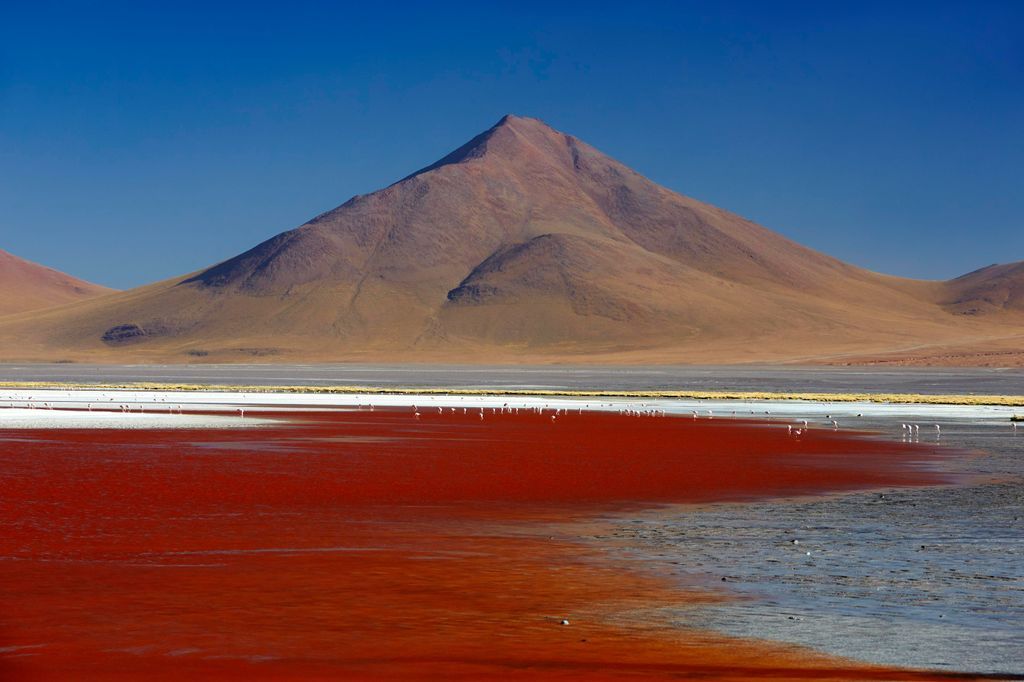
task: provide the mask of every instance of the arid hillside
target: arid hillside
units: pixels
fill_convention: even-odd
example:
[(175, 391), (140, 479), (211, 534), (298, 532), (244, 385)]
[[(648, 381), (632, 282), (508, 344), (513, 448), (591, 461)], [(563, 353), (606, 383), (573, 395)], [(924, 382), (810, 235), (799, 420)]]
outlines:
[(87, 282), (50, 268), (18, 257), (0, 249), (0, 315), (36, 310), (84, 300), (113, 292), (108, 288)]
[[(661, 187), (581, 141), (534, 119), (508, 116), (443, 159), (380, 191), (354, 198), (227, 261), (192, 274), (40, 315), (0, 319), (0, 358), (135, 361), (369, 360), (495, 362), (535, 361), (622, 362), (860, 361), (883, 354), (966, 346), (979, 352), (1015, 343), (1024, 332), (1021, 292), (1024, 266), (999, 266), (947, 282), (923, 282), (876, 274), (808, 249), (741, 217)], [(1004, 353), (999, 362), (1021, 363)]]

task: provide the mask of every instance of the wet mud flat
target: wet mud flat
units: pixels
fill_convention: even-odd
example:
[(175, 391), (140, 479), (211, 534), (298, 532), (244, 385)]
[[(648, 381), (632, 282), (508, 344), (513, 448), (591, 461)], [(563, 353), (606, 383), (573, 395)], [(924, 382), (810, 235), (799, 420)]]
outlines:
[[(697, 625), (739, 636), (794, 643), (860, 660), (941, 670), (963, 669), (1018, 676), (1024, 673), (1024, 434), (1018, 435), (1005, 424), (945, 420), (940, 438), (927, 426), (925, 440), (960, 452), (944, 466), (967, 477), (963, 485), (875, 491), (788, 500), (665, 509), (642, 520), (629, 519), (595, 542), (620, 543), (624, 553), (641, 563), (662, 565), (681, 582), (720, 583), (721, 593), (733, 596), (704, 609), (665, 611), (682, 627)], [(899, 432), (899, 424), (892, 420), (866, 424), (881, 431)]]
[(643, 515), (667, 504), (761, 503), (767, 499), (889, 487), (905, 488), (950, 482), (940, 468), (947, 456), (924, 443), (901, 443), (824, 430), (795, 439), (777, 424), (711, 419), (441, 408), (415, 415), (411, 409), (343, 410), (262, 415), (282, 421), (255, 431), (244, 429), (45, 429), (0, 432), (0, 676), (4, 679), (482, 679), (667, 679), (690, 675), (710, 679), (941, 679), (972, 674), (948, 675), (859, 664), (802, 648), (711, 632), (705, 623), (682, 624), (682, 612), (703, 613), (732, 596), (692, 578), (676, 579), (593, 537), (611, 534), (604, 519)]

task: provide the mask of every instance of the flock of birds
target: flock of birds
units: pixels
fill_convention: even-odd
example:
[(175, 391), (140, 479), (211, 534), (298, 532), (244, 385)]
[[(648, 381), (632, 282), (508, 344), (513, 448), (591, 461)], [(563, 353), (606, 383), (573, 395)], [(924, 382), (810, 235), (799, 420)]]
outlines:
[[(636, 417), (668, 417), (667, 410), (642, 403), (638, 406), (618, 406), (614, 403), (587, 403), (574, 408), (562, 407), (553, 407), (549, 404), (517, 407), (505, 403), (499, 407), (452, 407), (436, 406), (437, 414), (444, 414), (447, 408), (449, 413), (476, 417), (482, 422), (488, 412), (493, 415), (518, 414), (522, 411), (542, 416), (548, 416), (552, 423), (573, 412), (579, 415), (594, 409), (610, 411), (614, 410), (618, 415)], [(86, 403), (85, 408), (89, 413), (95, 410), (106, 412), (119, 411), (126, 414), (136, 412), (145, 413), (147, 403), (142, 401), (131, 403), (118, 402), (114, 405), (115, 397), (100, 393), (97, 401)], [(35, 400), (33, 396), (20, 397), (9, 395), (4, 397), (3, 407), (54, 410), (52, 402)], [(918, 440), (920, 436), (921, 424), (904, 422), (900, 424), (903, 442)], [(810, 431), (811, 425), (809, 419), (800, 419), (797, 424), (786, 424), (787, 435), (799, 437)], [(151, 413), (162, 413), (162, 406), (155, 403), (166, 403), (166, 397), (155, 396), (149, 402)], [(166, 413), (171, 414), (183, 414), (182, 404), (166, 404)], [(840, 426), (838, 420), (827, 414), (825, 423), (837, 431)], [(411, 408), (414, 419), (420, 419), (423, 414), (415, 403)], [(371, 403), (358, 403), (356, 408), (373, 411), (376, 407)], [(932, 426), (937, 439), (941, 438), (942, 426), (936, 422)], [(239, 407), (234, 411), (240, 418), (245, 419), (245, 407)], [(690, 414), (695, 421), (701, 417), (701, 412), (693, 409)], [(708, 409), (704, 412), (707, 419), (714, 419), (714, 410)], [(1017, 421), (1011, 421), (1010, 426), (1015, 436), (1018, 430)], [(771, 411), (765, 410), (763, 414), (772, 419)], [(67, 405), (56, 409), (69, 409)], [(737, 416), (736, 411), (732, 411), (732, 416)], [(858, 412), (857, 417), (864, 416)]]
[[(518, 408), (505, 403), (500, 407), (476, 407), (472, 408), (436, 407), (437, 414), (442, 415), (447, 413), (475, 416), (482, 421), (488, 412), (493, 415), (512, 414), (520, 415), (520, 410), (539, 415), (550, 413), (550, 422), (555, 423), (559, 416), (567, 415), (573, 412), (582, 416), (584, 411), (593, 409), (590, 404), (576, 408), (553, 408), (548, 405)], [(664, 417), (669, 415), (665, 409), (651, 407), (644, 403), (639, 408), (629, 407), (621, 407), (615, 412), (620, 415), (639, 417)], [(921, 425), (915, 423), (900, 423), (904, 441), (919, 439)], [(787, 434), (796, 437), (803, 435), (811, 429), (811, 422), (807, 419), (801, 419), (797, 426), (786, 424)], [(825, 423), (837, 431), (840, 427), (839, 421), (828, 414)], [(420, 419), (423, 415), (418, 406), (414, 404), (411, 411), (415, 419)], [(937, 439), (941, 437), (942, 428), (939, 423), (932, 424)], [(694, 420), (701, 418), (701, 413), (693, 409), (690, 414)], [(714, 418), (714, 411), (709, 409), (705, 415), (708, 420)], [(613, 402), (597, 406), (601, 408), (614, 408)], [(1017, 434), (1017, 422), (1011, 422), (1011, 430)], [(771, 417), (770, 410), (763, 413)], [(857, 413), (856, 417), (863, 417), (863, 413)], [(732, 411), (732, 416), (737, 416), (736, 411)], [(372, 403), (368, 409), (373, 410)]]
[[(519, 408), (505, 403), (500, 407), (485, 407), (463, 408), (448, 407), (449, 414), (458, 414), (461, 409), (461, 415), (469, 415), (478, 416), (479, 420), (484, 420), (488, 410), (493, 415), (513, 414), (518, 415), (521, 409), (525, 413), (529, 413), (544, 416), (550, 411), (550, 421), (554, 423), (561, 416), (570, 414), (573, 410), (569, 408), (551, 408), (549, 404)], [(621, 408), (616, 412), (621, 415), (652, 417), (666, 417), (666, 411), (662, 409), (647, 408), (646, 404), (642, 404), (643, 409)], [(593, 409), (589, 404), (575, 408), (576, 415), (582, 415), (584, 411)], [(412, 408), (414, 418), (420, 419), (423, 414), (415, 403)], [(445, 408), (440, 406), (436, 408), (439, 415), (445, 414)], [(608, 403), (602, 407), (614, 407), (614, 403)], [(372, 403), (368, 409), (374, 410)]]
[[(151, 408), (151, 413), (162, 413), (162, 407), (157, 407), (156, 402), (166, 403), (166, 397), (155, 397), (149, 402), (120, 403), (112, 404), (115, 398), (100, 394), (100, 401), (90, 402), (85, 403), (85, 411), (116, 412), (127, 414), (136, 412), (145, 413), (146, 405), (149, 404)], [(14, 396), (4, 396), (4, 407), (10, 408), (53, 410), (54, 406), (51, 402), (43, 401), (36, 401), (31, 395), (21, 399)], [(167, 404), (167, 414), (184, 414), (181, 404)], [(71, 410), (82, 409), (65, 405), (58, 406), (57, 410)], [(236, 412), (244, 416), (244, 409), (240, 408)], [(102, 398), (107, 398), (107, 402), (102, 402)]]

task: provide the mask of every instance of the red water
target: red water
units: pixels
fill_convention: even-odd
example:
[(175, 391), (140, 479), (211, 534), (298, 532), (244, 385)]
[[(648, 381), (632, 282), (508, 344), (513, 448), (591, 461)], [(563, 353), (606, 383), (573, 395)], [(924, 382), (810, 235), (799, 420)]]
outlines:
[(928, 676), (857, 666), (789, 648), (676, 629), (639, 610), (722, 598), (707, 592), (675, 586), (654, 572), (636, 572), (608, 552), (576, 540), (596, 514), (626, 513), (664, 503), (712, 501), (939, 482), (921, 463), (937, 456), (923, 448), (821, 430), (793, 439), (779, 425), (602, 414), (534, 415), (422, 412), (379, 410), (291, 415), (292, 422), (258, 429), (0, 431), (0, 676), (4, 679), (481, 679), (658, 679), (694, 675), (714, 679), (922, 679)]

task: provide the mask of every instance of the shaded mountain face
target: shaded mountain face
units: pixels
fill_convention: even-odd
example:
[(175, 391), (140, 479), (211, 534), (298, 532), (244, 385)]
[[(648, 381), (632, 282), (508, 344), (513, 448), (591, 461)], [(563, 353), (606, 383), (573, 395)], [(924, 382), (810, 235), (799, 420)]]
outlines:
[(112, 289), (93, 284), (39, 264), (18, 257), (0, 249), (0, 315), (36, 310), (83, 300), (104, 294), (111, 293)]
[(1009, 311), (1024, 312), (1024, 261), (1001, 265), (992, 265), (967, 274), (946, 283), (944, 295), (942, 302), (944, 307), (952, 312), (965, 315), (991, 315)]
[(383, 190), (357, 197), (234, 258), (186, 277), (144, 287), (44, 321), (10, 325), (10, 334), (0, 333), (0, 350), (29, 334), (38, 339), (42, 352), (101, 357), (140, 354), (160, 359), (279, 357), (331, 360), (361, 358), (461, 361), (616, 358), (632, 361), (710, 361), (799, 358), (888, 348), (981, 335), (1021, 333), (1014, 306), (984, 319), (950, 313), (951, 298), (973, 295), (969, 286), (910, 281), (865, 271), (799, 245), (748, 220), (661, 187), (581, 141), (533, 119), (508, 116), (452, 153)]

